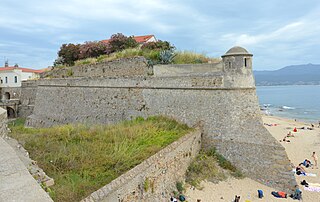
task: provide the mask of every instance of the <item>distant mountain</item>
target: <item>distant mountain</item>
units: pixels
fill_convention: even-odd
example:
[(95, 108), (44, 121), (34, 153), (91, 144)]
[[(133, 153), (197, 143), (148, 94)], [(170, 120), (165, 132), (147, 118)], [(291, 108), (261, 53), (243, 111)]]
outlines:
[(278, 70), (270, 71), (253, 71), (255, 78), (256, 84), (257, 86), (266, 85), (320, 85), (320, 64), (306, 64), (302, 65), (297, 65), (287, 66)]

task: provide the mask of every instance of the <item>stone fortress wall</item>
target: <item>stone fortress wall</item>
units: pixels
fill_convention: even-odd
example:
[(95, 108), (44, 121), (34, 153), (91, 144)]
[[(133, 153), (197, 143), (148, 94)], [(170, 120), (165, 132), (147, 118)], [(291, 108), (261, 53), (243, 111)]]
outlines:
[(30, 174), (28, 170), (18, 156), (14, 150), (3, 138), (7, 138), (7, 115), (4, 109), (0, 108), (0, 201), (11, 202), (21, 201), (30, 202), (36, 201), (47, 202), (53, 202), (49, 196), (40, 186), (37, 182)]
[(171, 144), (132, 169), (111, 182), (107, 185), (98, 190), (82, 201), (84, 202), (99, 201), (103, 201), (107, 202), (112, 201), (119, 201), (128, 202), (137, 201), (144, 202), (155, 201), (153, 202), (167, 201), (173, 190), (176, 190), (176, 182), (183, 182), (186, 170), (191, 162), (199, 152), (201, 147), (201, 132), (199, 129), (188, 134)]
[[(114, 123), (139, 116), (146, 117), (153, 115), (165, 115), (174, 118), (191, 126), (202, 124), (204, 134), (202, 138), (204, 148), (215, 146), (220, 153), (240, 169), (249, 177), (268, 185), (283, 190), (287, 190), (295, 184), (295, 180), (289, 165), (289, 161), (284, 149), (268, 132), (263, 126), (258, 104), (252, 72), (252, 55), (240, 47), (234, 47), (222, 56), (222, 61), (216, 64), (194, 65), (182, 65), (155, 66), (152, 73), (145, 63), (143, 72), (129, 78), (127, 71), (128, 66), (119, 66), (117, 75), (123, 73), (122, 77), (114, 75), (111, 70), (109, 77), (94, 77), (66, 78), (46, 79), (38, 81), (38, 86), (33, 114), (27, 118), (27, 126), (38, 127), (46, 127), (59, 124), (70, 123)], [(105, 71), (104, 76), (109, 75)]]
[(107, 61), (94, 64), (88, 64), (76, 66), (60, 68), (57, 68), (52, 71), (43, 72), (40, 76), (42, 78), (53, 78), (76, 77), (101, 77), (106, 76), (110, 77), (125, 76), (138, 76), (142, 75), (147, 76), (152, 72), (152, 68), (148, 68), (148, 64), (147, 60), (143, 57), (137, 57), (133, 58), (124, 58), (111, 61)]

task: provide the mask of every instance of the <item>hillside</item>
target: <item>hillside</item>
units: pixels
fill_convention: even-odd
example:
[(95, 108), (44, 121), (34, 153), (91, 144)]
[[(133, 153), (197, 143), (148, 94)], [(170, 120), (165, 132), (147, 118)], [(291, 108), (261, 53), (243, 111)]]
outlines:
[(316, 85), (320, 84), (320, 64), (306, 64), (302, 65), (297, 65), (287, 66), (278, 70), (270, 71), (254, 71), (255, 80), (257, 86), (266, 85)]

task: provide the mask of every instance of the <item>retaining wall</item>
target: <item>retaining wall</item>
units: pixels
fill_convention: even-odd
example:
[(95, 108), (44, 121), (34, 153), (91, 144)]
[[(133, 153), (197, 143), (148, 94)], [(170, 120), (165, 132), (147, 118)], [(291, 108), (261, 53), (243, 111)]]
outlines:
[(6, 115), (6, 111), (0, 108), (0, 163), (0, 201), (11, 202), (23, 201), (24, 202), (52, 202), (52, 200), (49, 196), (40, 186), (36, 181), (30, 174), (13, 149), (5, 142), (3, 138), (5, 138), (7, 133), (6, 123), (7, 121)]
[(35, 103), (37, 88), (37, 80), (30, 80), (28, 81), (23, 81), (21, 84), (20, 104), (18, 107), (18, 117), (26, 118), (27, 117), (33, 113), (33, 111)]
[(127, 202), (136, 201), (147, 202), (152, 201), (156, 202), (161, 201), (169, 201), (170, 195), (176, 188), (176, 182), (180, 181), (184, 181), (186, 171), (190, 163), (199, 152), (201, 145), (201, 132), (197, 130), (186, 135), (149, 158), (137, 166), (90, 195), (90, 196), (83, 200), (83, 202), (96, 201), (103, 201), (107, 202), (112, 201), (118, 201)]
[(263, 126), (259, 111), (258, 102), (254, 87), (234, 87), (222, 76), (186, 76), (173, 79), (169, 77), (139, 78), (101, 78), (91, 79), (87, 78), (79, 79), (56, 79), (40, 81), (38, 88), (34, 114), (28, 117), (27, 126), (36, 127), (45, 127), (67, 123), (105, 123), (109, 124), (131, 119), (138, 116), (146, 117), (154, 115), (164, 115), (168, 116), (192, 126), (203, 123), (204, 134), (203, 139), (203, 148), (216, 146), (219, 152), (250, 177), (270, 186), (286, 190), (295, 184), (295, 180), (290, 168), (288, 159), (284, 149), (268, 132)]
[(106, 76), (119, 77), (144, 75), (145, 76), (152, 74), (152, 68), (148, 68), (147, 61), (144, 57), (135, 57), (133, 58), (124, 58), (111, 61), (104, 62), (100, 62), (96, 64), (87, 64), (76, 66), (61, 68), (56, 68), (50, 71), (45, 72), (40, 75), (41, 78), (53, 78), (76, 77), (101, 77)]

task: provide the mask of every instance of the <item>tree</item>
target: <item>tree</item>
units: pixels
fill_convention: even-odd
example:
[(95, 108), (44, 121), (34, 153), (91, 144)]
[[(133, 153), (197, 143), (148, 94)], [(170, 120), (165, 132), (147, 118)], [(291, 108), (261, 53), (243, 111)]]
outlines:
[(143, 50), (147, 50), (145, 49), (150, 50), (173, 50), (176, 48), (167, 41), (163, 41), (159, 40), (156, 42), (150, 42), (143, 44), (141, 48)]
[(107, 44), (100, 41), (101, 42), (92, 42), (88, 41), (90, 42), (85, 42), (84, 44), (80, 45), (80, 51), (79, 49), (80, 54), (79, 55), (79, 59), (83, 59), (93, 57), (98, 57), (107, 53), (108, 49), (108, 45)]
[(118, 34), (113, 34), (108, 42), (108, 49), (107, 53), (109, 54), (115, 52), (121, 51), (127, 48), (133, 48), (138, 46), (138, 44), (134, 39), (133, 37), (128, 37), (126, 36), (121, 33), (116, 33)]
[(70, 66), (74, 65), (74, 62), (79, 59), (80, 49), (80, 44), (74, 44), (70, 43), (68, 44), (63, 44), (60, 48), (59, 53), (58, 51), (58, 56), (62, 58), (63, 63)]

